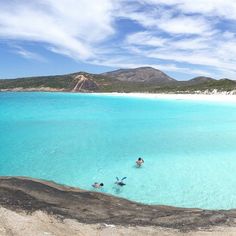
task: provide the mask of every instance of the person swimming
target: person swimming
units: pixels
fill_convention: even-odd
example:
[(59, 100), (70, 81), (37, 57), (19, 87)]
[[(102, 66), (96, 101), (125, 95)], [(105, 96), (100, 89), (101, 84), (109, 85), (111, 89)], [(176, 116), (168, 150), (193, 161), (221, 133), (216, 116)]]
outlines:
[(136, 162), (137, 166), (137, 167), (141, 167), (144, 162), (144, 161), (140, 156)]
[(116, 177), (117, 181), (114, 183), (118, 185), (118, 186), (122, 186), (127, 185), (122, 181), (128, 177), (123, 177), (120, 181), (118, 177)]
[(100, 184), (96, 182), (92, 185), (92, 187), (97, 188), (102, 188), (104, 185), (105, 184), (101, 183)]

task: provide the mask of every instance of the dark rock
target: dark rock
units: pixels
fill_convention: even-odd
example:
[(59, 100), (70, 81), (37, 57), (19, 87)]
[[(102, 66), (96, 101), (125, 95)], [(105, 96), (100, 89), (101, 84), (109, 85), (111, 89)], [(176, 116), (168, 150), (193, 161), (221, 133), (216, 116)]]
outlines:
[(152, 226), (158, 226), (171, 228), (185, 231), (201, 229), (208, 229), (213, 226), (235, 226), (236, 210), (221, 210), (219, 211), (196, 209), (179, 208), (167, 206), (146, 205), (134, 202), (124, 199), (96, 192), (92, 192), (56, 184), (52, 182), (20, 177), (0, 177), (0, 205), (6, 208), (17, 211), (22, 210), (29, 212), (33, 212), (37, 210), (41, 210), (49, 214), (53, 214), (59, 218), (68, 218), (75, 219), (81, 222), (90, 224), (95, 223), (103, 223), (127, 226), (127, 225)]

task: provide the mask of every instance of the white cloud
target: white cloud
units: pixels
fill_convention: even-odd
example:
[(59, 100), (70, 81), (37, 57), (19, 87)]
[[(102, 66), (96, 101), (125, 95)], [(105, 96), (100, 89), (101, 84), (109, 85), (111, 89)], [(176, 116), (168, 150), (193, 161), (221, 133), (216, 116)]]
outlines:
[[(222, 74), (236, 75), (236, 60), (234, 56), (236, 52), (236, 39), (234, 26), (236, 19), (236, 2), (232, 0), (199, 0), (195, 1), (185, 0), (92, 0), (36, 0), (32, 1), (24, 0), (0, 1), (0, 39), (31, 42), (39, 43), (52, 52), (62, 54), (71, 58), (93, 64), (97, 64), (115, 67), (134, 67), (147, 65), (168, 71), (182, 72), (188, 74), (201, 73), (208, 76), (212, 70)], [(39, 55), (23, 48), (15, 48), (16, 53), (24, 57), (39, 60)], [(116, 22), (122, 19), (128, 21), (132, 27), (131, 31), (127, 25), (120, 25)]]
[(134, 60), (133, 57), (127, 56), (121, 56), (123, 57), (111, 58), (104, 58), (93, 60), (93, 64), (97, 65), (106, 66), (108, 65), (112, 67), (125, 68), (149, 67), (152, 67), (161, 70), (171, 72), (176, 72), (193, 76), (197, 76), (201, 75), (206, 76), (212, 76), (212, 73), (210, 73), (206, 70), (202, 69), (195, 69), (187, 67), (181, 66), (179, 66), (174, 63), (168, 63), (164, 64), (156, 63), (141, 63), (139, 59)]
[(159, 28), (164, 31), (173, 34), (204, 34), (208, 33), (212, 31), (210, 24), (204, 19), (201, 17), (195, 17), (181, 16), (179, 17), (175, 17), (169, 18), (163, 17), (159, 22), (157, 19), (158, 28)]
[(85, 0), (59, 0), (55, 1), (51, 0), (37, 0), (30, 2), (23, 0), (17, 0), (12, 3), (0, 2), (0, 38), (9, 39), (14, 39), (41, 42), (51, 45), (56, 51), (74, 58), (84, 60), (94, 56), (95, 51), (93, 47), (96, 43), (111, 35), (113, 33), (111, 12), (112, 8), (112, 3), (108, 0), (90, 0), (89, 2)]
[(131, 34), (127, 36), (126, 42), (129, 44), (139, 45), (152, 46), (161, 47), (159, 46), (164, 46), (167, 40), (161, 37), (157, 37), (152, 35), (152, 33), (148, 32), (140, 32), (132, 34)]
[[(119, 17), (130, 19), (137, 22), (144, 27), (150, 29), (160, 30), (167, 33), (172, 34), (185, 34), (194, 35), (211, 34), (215, 32), (213, 27), (213, 23), (217, 23), (199, 15), (197, 16), (193, 16), (185, 15), (180, 12), (177, 13), (175, 8), (169, 9), (164, 8), (162, 4), (158, 4), (151, 9), (147, 11), (143, 11), (136, 7), (125, 6), (117, 13)], [(145, 5), (142, 7), (145, 8)]]
[[(141, 56), (145, 58), (149, 58), (161, 60), (170, 61), (177, 63), (185, 63), (186, 65), (197, 66), (211, 67), (211, 69), (218, 71), (219, 74), (223, 75), (227, 69), (229, 74), (231, 75), (236, 74), (235, 64), (236, 66), (236, 60), (234, 56), (236, 52), (236, 38), (234, 34), (228, 32), (221, 34), (217, 34), (205, 37), (199, 36), (192, 37), (188, 38), (181, 38), (179, 39), (167, 37), (169, 38), (162, 37), (162, 38), (154, 36), (155, 32), (144, 32), (137, 33), (128, 36), (125, 42), (126, 46), (132, 54)], [(146, 48), (142, 46), (145, 44), (152, 47)], [(151, 43), (149, 43), (149, 38), (153, 39)], [(159, 43), (161, 40), (162, 44)], [(157, 40), (157, 43), (154, 41)]]
[(227, 20), (236, 18), (236, 2), (227, 0), (226, 1), (216, 0), (202, 0), (193, 2), (188, 0), (139, 0), (143, 7), (152, 6), (149, 12), (145, 11), (141, 11), (137, 8), (128, 8), (122, 16), (134, 20), (147, 29), (145, 32), (137, 32), (128, 36), (125, 41), (125, 47), (132, 53), (141, 57), (166, 61), (166, 63), (172, 62), (177, 63), (183, 63), (191, 68), (204, 67), (210, 71), (217, 71), (221, 75), (228, 71), (228, 74), (236, 76), (236, 68), (235, 70), (236, 60), (234, 57), (236, 48), (236, 37), (232, 28), (227, 28), (227, 22), (222, 22), (220, 18)]
[(161, 5), (160, 4), (164, 5), (173, 6), (184, 13), (194, 13), (203, 15), (212, 16), (222, 17), (226, 19), (236, 19), (236, 5), (234, 0), (199, 0), (195, 1), (187, 0), (141, 0), (140, 2), (148, 4), (153, 4), (157, 6)]
[(199, 37), (179, 39), (174, 38), (174, 39), (166, 37), (160, 36), (155, 36), (155, 32), (151, 31), (146, 31), (144, 32), (140, 32), (128, 35), (125, 41), (126, 44), (130, 45), (153, 46), (151, 47), (162, 48), (171, 49), (186, 50), (194, 50), (205, 49), (209, 47), (208, 43), (205, 38)]
[(22, 47), (17, 45), (11, 45), (12, 51), (17, 54), (21, 56), (26, 59), (31, 59), (43, 62), (46, 62), (46, 58), (45, 58), (38, 54), (34, 52), (29, 51)]

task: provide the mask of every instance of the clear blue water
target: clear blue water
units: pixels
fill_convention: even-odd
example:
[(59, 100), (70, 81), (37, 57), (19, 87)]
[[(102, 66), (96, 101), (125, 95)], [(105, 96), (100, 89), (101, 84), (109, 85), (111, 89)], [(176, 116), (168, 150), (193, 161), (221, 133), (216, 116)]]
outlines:
[[(105, 183), (104, 189), (101, 191), (140, 202), (151, 204), (161, 204), (188, 207), (196, 207), (214, 209), (223, 209), (236, 208), (236, 104), (174, 100), (164, 100), (79, 94), (59, 93), (0, 93), (0, 175), (8, 175), (27, 176), (50, 180), (91, 190), (91, 184), (96, 181)], [(114, 184), (116, 176), (120, 177), (127, 176), (125, 187), (118, 189)], [(145, 161), (144, 167), (137, 169), (134, 164), (136, 160), (141, 155)]]

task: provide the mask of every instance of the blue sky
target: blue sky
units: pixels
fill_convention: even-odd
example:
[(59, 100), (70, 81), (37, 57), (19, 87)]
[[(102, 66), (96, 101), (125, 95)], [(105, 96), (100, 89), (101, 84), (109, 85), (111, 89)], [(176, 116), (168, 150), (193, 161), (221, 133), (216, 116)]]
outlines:
[(151, 66), (161, 70), (175, 78), (181, 80), (189, 79), (199, 75), (210, 76), (218, 79), (225, 78), (236, 79), (236, 0), (199, 0), (195, 1), (187, 0), (61, 0), (36, 0), (32, 1), (24, 0), (0, 0), (0, 78), (10, 78), (26, 76), (57, 74), (62, 74), (79, 71), (85, 71), (93, 73), (98, 73), (120, 68), (133, 68), (141, 66)]

